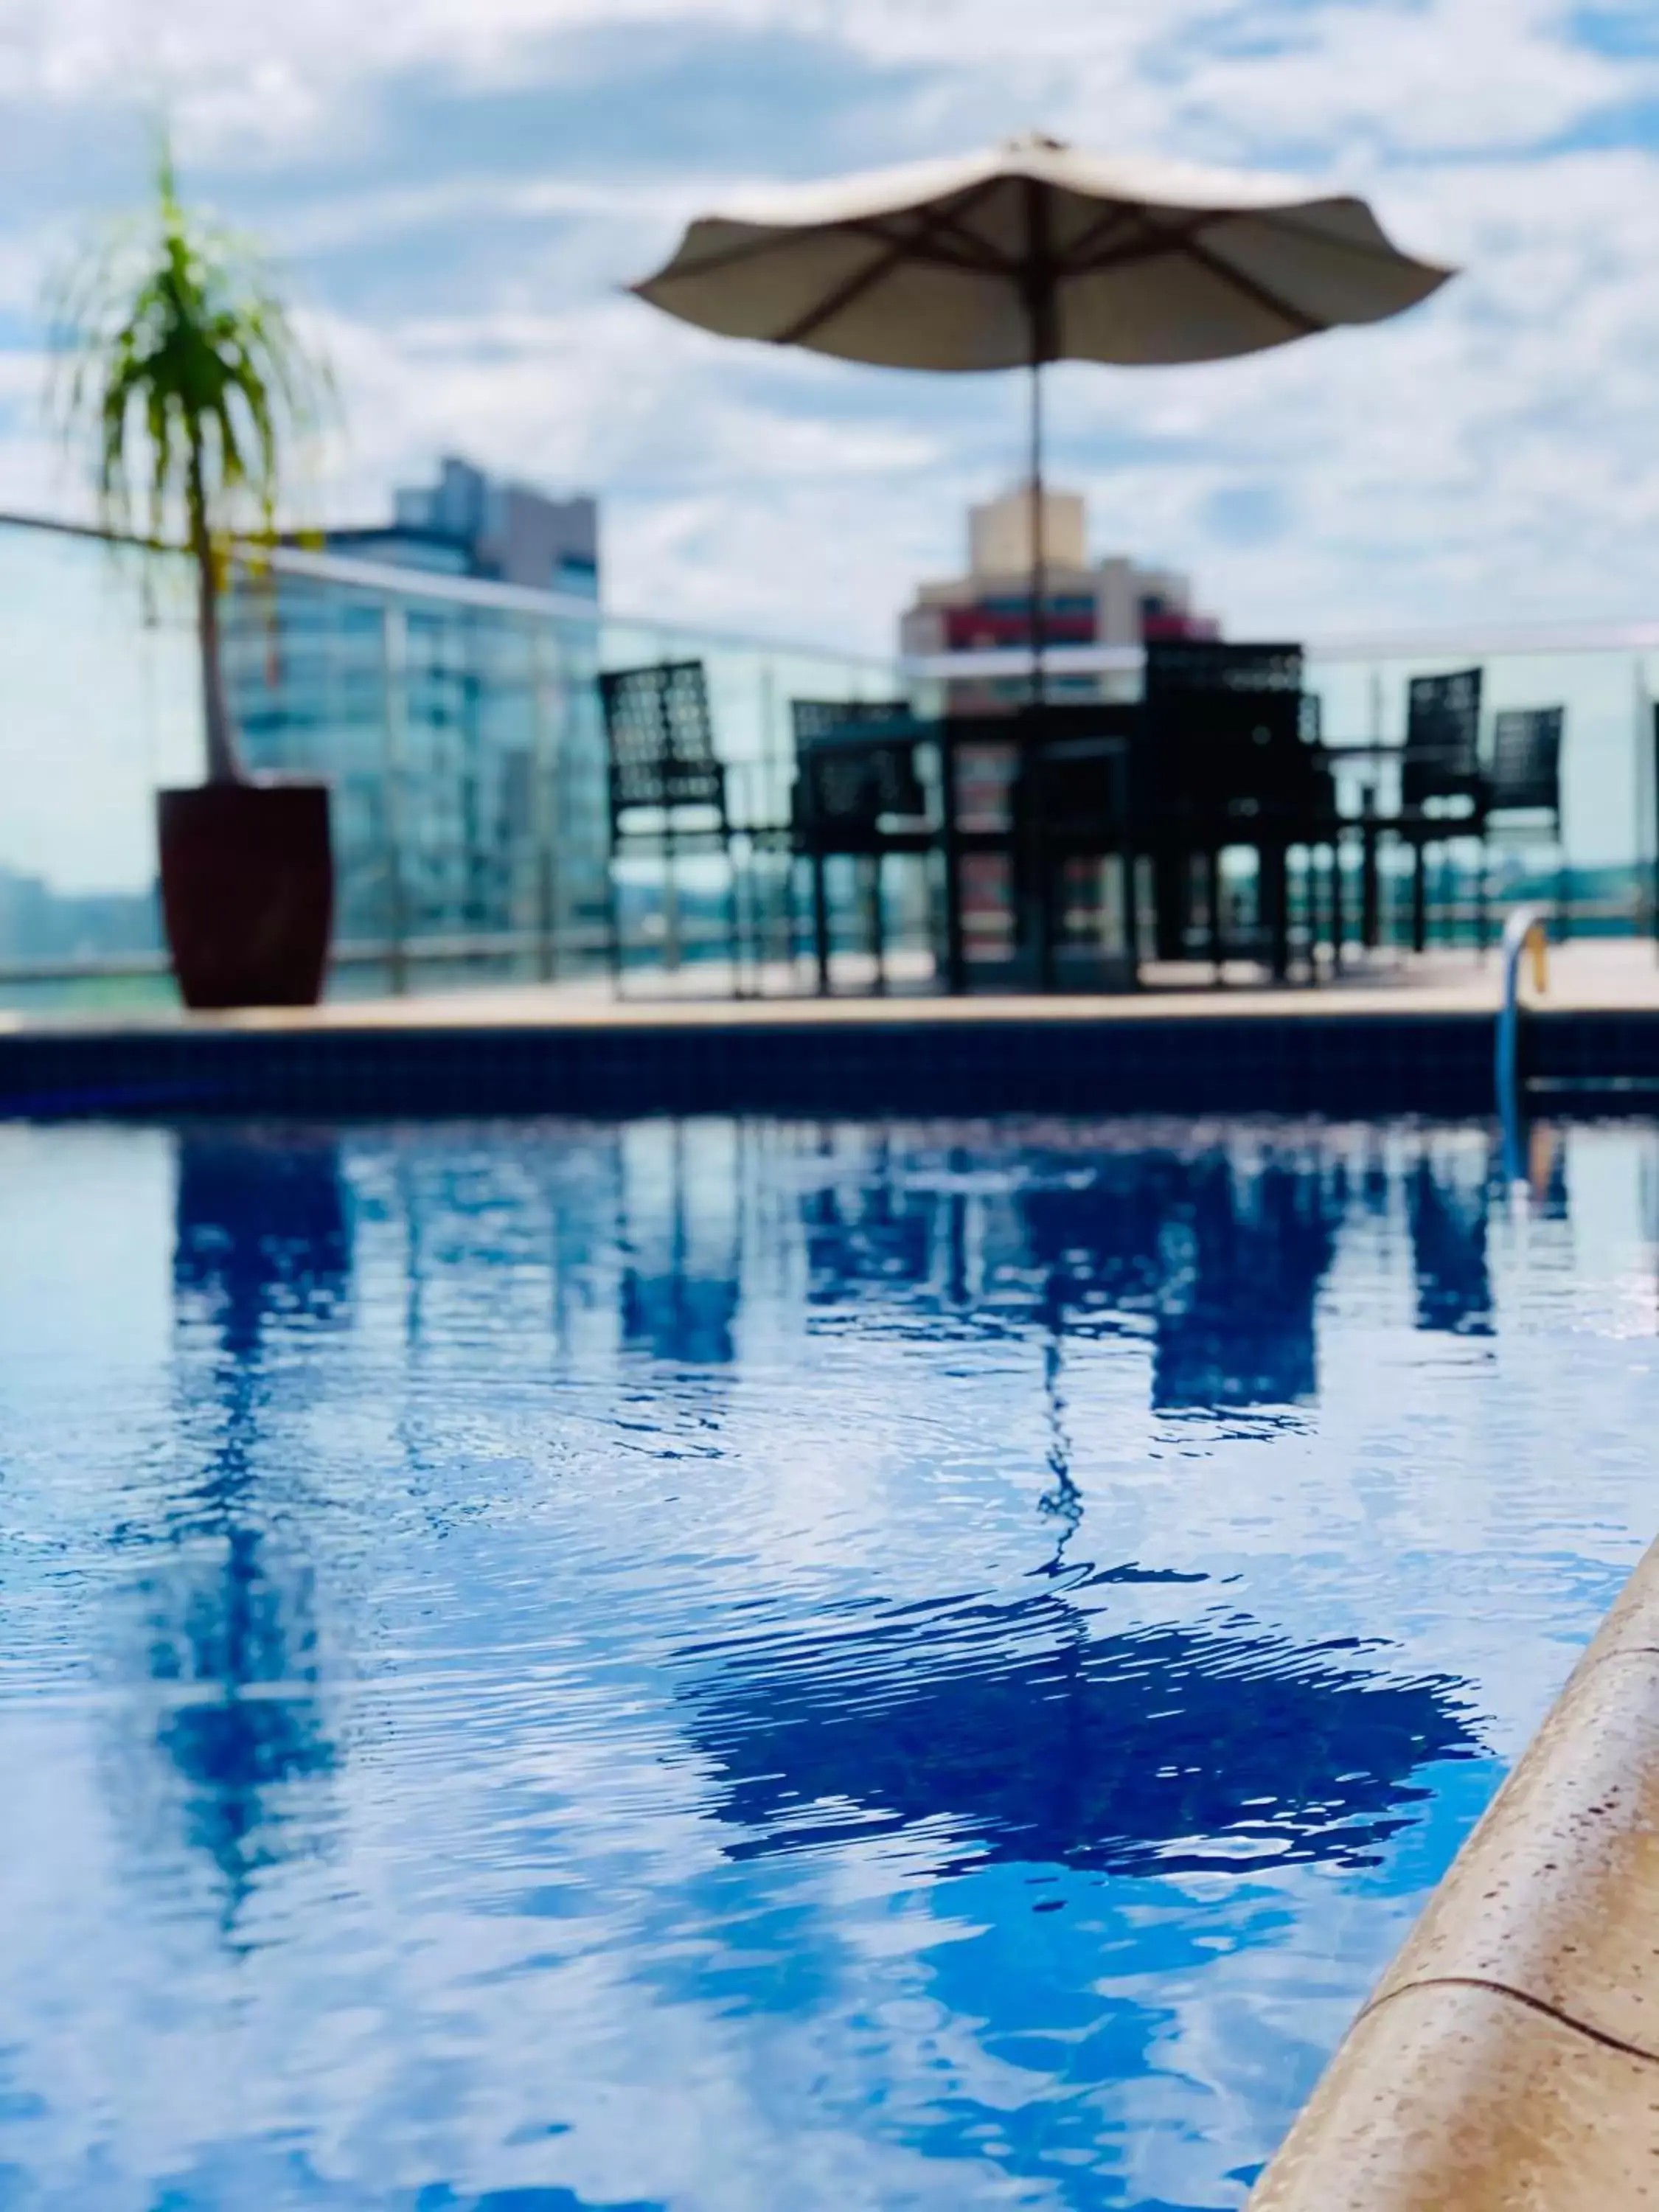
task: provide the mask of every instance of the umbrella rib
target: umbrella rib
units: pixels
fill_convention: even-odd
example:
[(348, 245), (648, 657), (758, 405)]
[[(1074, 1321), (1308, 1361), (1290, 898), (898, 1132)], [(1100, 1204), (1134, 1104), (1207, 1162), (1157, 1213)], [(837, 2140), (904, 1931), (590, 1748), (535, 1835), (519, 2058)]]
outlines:
[[(838, 226), (886, 245), (900, 247), (908, 258), (935, 263), (940, 266), (990, 275), (1007, 276), (1006, 265), (989, 253), (980, 251), (969, 233), (951, 231), (971, 251), (947, 251), (938, 238), (929, 239), (920, 234), (908, 234), (895, 233), (878, 222), (866, 220)], [(946, 223), (940, 228), (951, 232), (953, 228)]]
[(939, 210), (941, 227), (967, 249), (975, 266), (988, 273), (1011, 277), (1016, 273), (1010, 260), (960, 222), (957, 218), (988, 195), (985, 190), (963, 200), (957, 208)]
[[(1380, 244), (1334, 234), (1296, 219), (1296, 211), (1263, 210), (1263, 216), (1276, 228), (1328, 249), (1339, 251), (1389, 265), (1415, 262), (1418, 257), (1404, 253), (1385, 238)], [(1419, 263), (1418, 266), (1437, 266)]]
[(1063, 274), (1068, 277), (1086, 276), (1142, 259), (1155, 258), (1159, 252), (1188, 250), (1202, 229), (1219, 218), (1212, 211), (1164, 228), (1154, 224), (1142, 213), (1139, 216), (1142, 234), (1136, 240), (1097, 253), (1089, 259), (1066, 262)]
[(1150, 223), (1142, 211), (1137, 211), (1144, 235), (1133, 243), (1113, 248), (1086, 260), (1075, 258), (1103, 234), (1110, 236), (1110, 217), (1085, 232), (1066, 257), (1064, 274), (1068, 276), (1085, 275), (1149, 256), (1163, 248), (1185, 247), (1206, 228), (1247, 217), (1324, 249), (1349, 254), (1386, 265), (1397, 265), (1404, 258), (1394, 246), (1344, 238), (1297, 220), (1293, 212), (1268, 210), (1212, 210), (1163, 230)]
[(1097, 264), (1088, 258), (1125, 222), (1144, 234), (1152, 228), (1145, 210), (1121, 202), (1115, 203), (1081, 232), (1060, 258), (1064, 274), (1079, 273)]
[(802, 234), (769, 226), (762, 236), (748, 238), (713, 252), (697, 260), (684, 264), (673, 263), (634, 288), (637, 291), (660, 282), (703, 276), (765, 254)]
[(1246, 275), (1190, 235), (1183, 242), (1183, 251), (1199, 264), (1247, 298), (1288, 324), (1299, 335), (1314, 335), (1329, 329), (1329, 323), (1308, 315), (1273, 289)]
[(927, 240), (933, 229), (941, 227), (991, 191), (1000, 178), (984, 180), (951, 210), (933, 209), (913, 236), (890, 245), (888, 250), (836, 287), (828, 295), (770, 339), (772, 343), (797, 345), (866, 294)]

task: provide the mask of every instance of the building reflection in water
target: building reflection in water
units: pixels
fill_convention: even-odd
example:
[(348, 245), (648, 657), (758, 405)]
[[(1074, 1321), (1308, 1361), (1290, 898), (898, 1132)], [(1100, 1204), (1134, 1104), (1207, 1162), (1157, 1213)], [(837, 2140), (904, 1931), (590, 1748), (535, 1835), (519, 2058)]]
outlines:
[[(1221, 1148), (1190, 1156), (1169, 1148), (1048, 1153), (1038, 1145), (1020, 1154), (1018, 1175), (977, 1195), (948, 1188), (933, 1195), (879, 1155), (855, 1180), (830, 1175), (805, 1201), (811, 1302), (821, 1316), (844, 1306), (903, 1306), (921, 1318), (971, 1324), (975, 1317), (1040, 1321), (1054, 1337), (1118, 1332), (1131, 1324), (1153, 1340), (1153, 1403), (1161, 1409), (1224, 1409), (1297, 1404), (1314, 1396), (1317, 1380), (1316, 1308), (1350, 1199), (1346, 1167), (1340, 1159), (1295, 1157), (1243, 1163)], [(972, 1168), (957, 1155), (954, 1179), (971, 1182)]]
[(1436, 1160), (1432, 1151), (1425, 1150), (1408, 1173), (1407, 1202), (1416, 1297), (1416, 1325), (1421, 1330), (1486, 1336), (1493, 1333), (1493, 1300), (1487, 1261), (1488, 1175), (1485, 1155), (1472, 1168), (1467, 1158)]
[[(260, 1868), (283, 1857), (306, 1825), (288, 1799), (293, 1785), (319, 1782), (337, 1759), (321, 1704), (314, 1585), (304, 1498), (295, 1498), (289, 1462), (264, 1464), (267, 1369), (274, 1340), (328, 1327), (341, 1313), (350, 1283), (350, 1232), (335, 1144), (226, 1133), (181, 1136), (178, 1149), (173, 1270), (177, 1382), (185, 1437), (205, 1439), (207, 1455), (186, 1487), (172, 1499), (165, 1530), (149, 1532), (155, 1554), (146, 1578), (151, 1678), (173, 1686), (157, 1740), (184, 1785), (187, 1833), (219, 1871), (227, 1928), (232, 1925)], [(289, 1409), (295, 1383), (290, 1371), (282, 1385)]]
[[(1352, 1639), (1304, 1648), (1234, 1615), (1220, 1624), (1162, 1625), (1099, 1634), (1070, 1596), (1051, 1590), (1006, 1603), (963, 1596), (902, 1607), (849, 1606), (834, 1625), (809, 1635), (786, 1626), (686, 1652), (690, 1735), (720, 1774), (717, 1815), (743, 1832), (728, 1850), (737, 1859), (927, 1827), (945, 1873), (1002, 1860), (1049, 1863), (1123, 1874), (1230, 1869), (1307, 1860), (1368, 1865), (1428, 1791), (1414, 1777), (1428, 1764), (1481, 1753), (1455, 1684), (1445, 1679), (1393, 1680), (1356, 1656)], [(1164, 1577), (1119, 1568), (1099, 1578), (1115, 1583)]]
[(623, 1134), (619, 1167), (619, 1242), (624, 1258), (619, 1288), (621, 1341), (625, 1348), (675, 1365), (726, 1367), (736, 1357), (734, 1330), (740, 1302), (744, 1132), (732, 1124), (673, 1122), (636, 1126)]
[(1340, 1165), (1310, 1167), (1272, 1161), (1243, 1182), (1227, 1160), (1213, 1158), (1193, 1164), (1174, 1220), (1182, 1224), (1190, 1247), (1183, 1257), (1182, 1284), (1158, 1316), (1152, 1397), (1158, 1408), (1243, 1408), (1296, 1404), (1313, 1399), (1317, 1385), (1316, 1304), (1335, 1250), (1336, 1231), (1347, 1206), (1346, 1177)]

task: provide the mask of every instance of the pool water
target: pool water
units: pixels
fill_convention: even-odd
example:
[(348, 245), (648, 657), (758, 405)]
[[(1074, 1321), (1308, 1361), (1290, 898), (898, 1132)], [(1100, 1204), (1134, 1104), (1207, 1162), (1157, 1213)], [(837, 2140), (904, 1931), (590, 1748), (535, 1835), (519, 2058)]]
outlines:
[(1656, 1133), (1638, 1124), (1533, 1133), (1528, 1188), (1504, 1189), (1487, 1129), (1051, 1122), (832, 1126), (711, 1122), (0, 1128), (0, 2208), (58, 2212), (604, 2212), (1235, 2206), (1654, 1528)]

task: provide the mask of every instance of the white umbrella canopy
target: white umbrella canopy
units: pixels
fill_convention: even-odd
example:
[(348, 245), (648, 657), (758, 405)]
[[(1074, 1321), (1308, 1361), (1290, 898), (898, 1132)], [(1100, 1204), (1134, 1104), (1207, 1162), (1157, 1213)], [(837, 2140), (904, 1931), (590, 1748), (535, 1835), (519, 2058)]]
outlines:
[[(694, 222), (667, 264), (631, 289), (665, 313), (720, 334), (810, 349), (868, 364), (950, 373), (1031, 368), (1033, 511), (1041, 529), (1041, 368), (1064, 358), (1136, 366), (1192, 362), (1244, 356), (1340, 325), (1380, 321), (1424, 301), (1454, 272), (1397, 249), (1360, 198), (1313, 192), (1296, 179), (1211, 170), (1146, 157), (1097, 157), (1034, 134), (987, 153), (778, 191)], [(1035, 531), (1032, 633), (1040, 692), (1042, 549)]]
[(1382, 320), (1426, 298), (1453, 272), (1395, 248), (1361, 198), (1313, 193), (1295, 180), (1206, 169), (1144, 157), (1101, 158), (1033, 136), (981, 155), (915, 165), (775, 192), (692, 222), (672, 259), (633, 290), (685, 321), (730, 336), (798, 345), (872, 364), (947, 372), (995, 370), (1066, 358), (1127, 364), (1169, 364), (1233, 357), (1340, 325)]

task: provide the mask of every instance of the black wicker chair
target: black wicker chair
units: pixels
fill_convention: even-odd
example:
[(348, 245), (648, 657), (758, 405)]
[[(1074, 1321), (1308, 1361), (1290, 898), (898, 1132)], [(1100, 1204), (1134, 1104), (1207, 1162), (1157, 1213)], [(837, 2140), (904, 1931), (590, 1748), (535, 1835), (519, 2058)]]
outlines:
[[(1115, 965), (1121, 980), (1133, 983), (1136, 964), (1134, 845), (1131, 807), (1133, 746), (1142, 721), (1139, 707), (1105, 703), (1036, 707), (1020, 716), (1020, 767), (1013, 793), (1016, 890), (1036, 988), (1046, 992), (1055, 988), (1059, 959), (1078, 954), (1066, 929), (1073, 864), (1117, 861), (1121, 957)], [(1103, 976), (1086, 973), (1078, 980), (1084, 988), (1098, 986)], [(1097, 945), (1091, 963), (1098, 970), (1104, 957)]]
[(615, 864), (630, 843), (640, 843), (662, 856), (665, 871), (665, 956), (671, 969), (678, 964), (676, 860), (681, 853), (717, 848), (727, 860), (726, 938), (735, 994), (741, 994), (743, 952), (725, 767), (715, 755), (704, 666), (699, 660), (659, 664), (603, 673), (599, 680), (609, 746), (610, 899), (610, 953), (614, 981), (620, 989), (623, 957)]
[(1203, 867), (1206, 891), (1205, 938), (1209, 957), (1218, 966), (1230, 949), (1220, 912), (1219, 854), (1241, 845), (1256, 851), (1261, 888), (1259, 924), (1273, 974), (1283, 976), (1289, 965), (1288, 854), (1294, 846), (1334, 848), (1339, 831), (1333, 784), (1320, 745), (1309, 733), (1300, 646), (1175, 641), (1149, 642), (1146, 652), (1145, 732), (1138, 750), (1133, 802), (1137, 846), (1152, 855), (1156, 889), (1158, 955), (1178, 958), (1188, 947), (1194, 860)]
[(1478, 667), (1449, 674), (1411, 678), (1408, 687), (1407, 737), (1401, 757), (1400, 811), (1393, 827), (1412, 851), (1412, 943), (1413, 951), (1424, 951), (1427, 938), (1425, 856), (1429, 847), (1467, 838), (1483, 839), (1489, 787), (1479, 751), (1483, 672)]
[(1556, 929), (1563, 936), (1567, 929), (1565, 859), (1562, 828), (1560, 760), (1565, 726), (1565, 708), (1559, 707), (1503, 710), (1493, 718), (1492, 762), (1486, 782), (1484, 822), (1486, 843), (1509, 837), (1535, 842), (1545, 837), (1557, 852)]
[(790, 702), (797, 763), (792, 813), (793, 850), (811, 863), (814, 945), (820, 995), (830, 990), (830, 925), (824, 864), (831, 858), (849, 858), (865, 865), (867, 926), (878, 993), (887, 989), (885, 931), (882, 881), (883, 861), (892, 854), (927, 854), (935, 841), (927, 794), (916, 769), (915, 749), (927, 733), (903, 701), (835, 702), (799, 699)]

